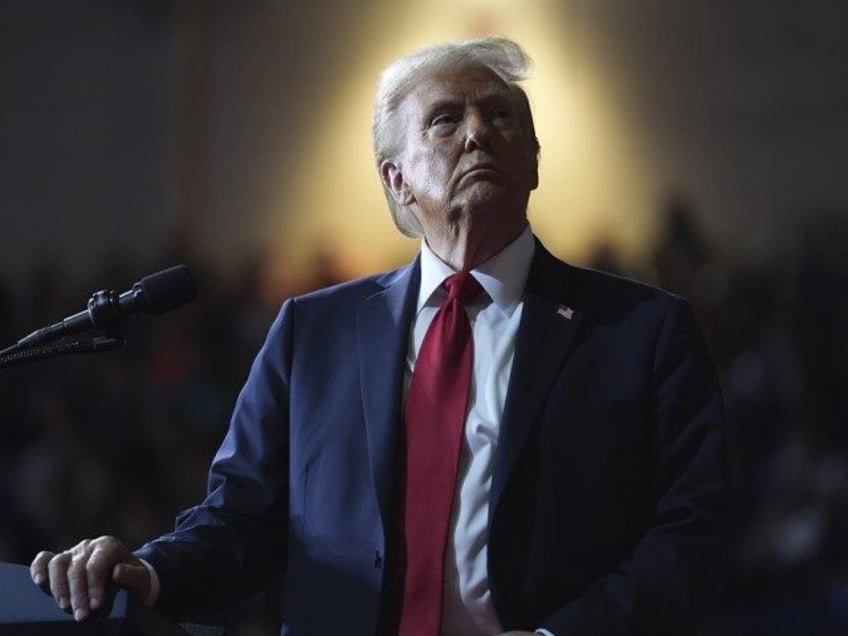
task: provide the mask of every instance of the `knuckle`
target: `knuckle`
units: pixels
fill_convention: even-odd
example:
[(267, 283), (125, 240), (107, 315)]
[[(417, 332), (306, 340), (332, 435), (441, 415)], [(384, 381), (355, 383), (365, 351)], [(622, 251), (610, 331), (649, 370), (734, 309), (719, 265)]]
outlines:
[(121, 557), (126, 551), (124, 544), (116, 538), (111, 536), (105, 536), (100, 538), (95, 550), (103, 555), (107, 555), (112, 558), (117, 559)]
[(78, 552), (71, 555), (71, 566), (75, 568), (77, 567), (84, 566), (87, 561), (89, 556), (87, 552)]
[(61, 568), (66, 567), (70, 560), (70, 554), (66, 552), (61, 552), (63, 553), (54, 554), (49, 560), (48, 564), (51, 569), (56, 568)]
[(50, 561), (54, 555), (50, 552), (42, 551), (35, 556), (30, 566), (30, 570), (33, 572), (37, 572), (42, 571), (47, 567)]
[(100, 576), (108, 568), (108, 562), (104, 561), (104, 560), (92, 558), (85, 565), (85, 572), (87, 576), (92, 577)]
[(91, 552), (101, 557), (104, 555), (110, 555), (115, 553), (119, 544), (115, 538), (110, 536), (101, 536), (91, 542)]
[(71, 549), (71, 551), (74, 555), (83, 554), (87, 553), (89, 549), (91, 542), (90, 540), (82, 540)]

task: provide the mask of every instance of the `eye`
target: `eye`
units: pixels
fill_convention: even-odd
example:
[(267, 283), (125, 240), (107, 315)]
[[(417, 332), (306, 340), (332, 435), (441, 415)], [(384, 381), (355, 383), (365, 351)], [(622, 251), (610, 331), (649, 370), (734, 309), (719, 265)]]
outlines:
[(430, 127), (445, 126), (454, 125), (458, 123), (459, 119), (457, 115), (453, 113), (444, 112), (436, 115), (430, 122)]
[(492, 110), (491, 117), (493, 121), (511, 121), (513, 117), (512, 111), (507, 108), (500, 108)]

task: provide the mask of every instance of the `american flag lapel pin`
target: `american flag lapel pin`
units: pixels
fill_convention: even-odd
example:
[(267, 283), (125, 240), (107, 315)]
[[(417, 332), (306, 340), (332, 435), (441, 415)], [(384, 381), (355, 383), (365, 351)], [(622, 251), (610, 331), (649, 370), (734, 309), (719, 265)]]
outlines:
[(574, 314), (574, 310), (569, 307), (564, 305), (560, 305), (557, 310), (557, 314), (568, 320), (572, 319)]

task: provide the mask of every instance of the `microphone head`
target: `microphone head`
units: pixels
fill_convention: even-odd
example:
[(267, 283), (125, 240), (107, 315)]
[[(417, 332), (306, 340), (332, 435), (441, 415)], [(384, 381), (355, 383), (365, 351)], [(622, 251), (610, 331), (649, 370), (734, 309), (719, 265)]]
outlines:
[(142, 278), (135, 286), (142, 291), (145, 302), (144, 313), (160, 314), (176, 308), (193, 300), (197, 294), (195, 281), (188, 267), (184, 264), (169, 268)]

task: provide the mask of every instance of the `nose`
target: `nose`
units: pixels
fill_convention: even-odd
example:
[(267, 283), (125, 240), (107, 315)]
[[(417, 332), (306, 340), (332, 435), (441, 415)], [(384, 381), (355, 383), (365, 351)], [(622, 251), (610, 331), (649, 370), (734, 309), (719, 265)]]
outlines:
[(467, 117), (464, 148), (467, 153), (476, 150), (488, 149), (491, 131), (489, 124), (485, 119), (480, 112), (475, 110), (470, 113)]

